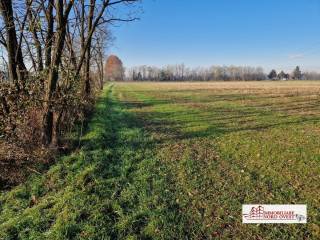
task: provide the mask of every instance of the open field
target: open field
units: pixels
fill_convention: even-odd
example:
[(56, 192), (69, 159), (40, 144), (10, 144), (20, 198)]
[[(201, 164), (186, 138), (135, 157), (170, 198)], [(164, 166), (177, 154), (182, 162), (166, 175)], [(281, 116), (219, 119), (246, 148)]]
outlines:
[[(177, 187), (179, 205), (192, 220), (196, 236), (211, 234), (224, 237), (257, 237), (262, 239), (275, 237), (314, 238), (320, 235), (319, 223), (320, 193), (320, 82), (293, 82), (266, 82), (176, 83), (146, 83), (118, 84), (116, 88), (120, 100), (127, 101), (132, 111), (143, 119), (146, 129), (157, 139), (160, 156), (164, 164), (168, 165), (174, 176)], [(308, 203), (309, 221), (308, 226), (259, 226), (243, 226), (240, 221), (242, 203), (289, 204)]]
[[(216, 239), (320, 239), (320, 114), (320, 81), (291, 82), (146, 83), (117, 83), (107, 86), (96, 107), (96, 111), (81, 142), (81, 149), (60, 159), (44, 176), (35, 175), (26, 183), (0, 195), (0, 239)], [(242, 225), (241, 220), (241, 207), (243, 203), (287, 204), (294, 203), (308, 204), (308, 225)]]

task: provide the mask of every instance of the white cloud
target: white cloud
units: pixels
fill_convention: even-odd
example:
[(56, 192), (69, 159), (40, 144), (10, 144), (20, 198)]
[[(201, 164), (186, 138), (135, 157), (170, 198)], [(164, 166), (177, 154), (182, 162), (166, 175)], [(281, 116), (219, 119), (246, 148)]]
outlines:
[(296, 59), (300, 59), (304, 58), (304, 54), (300, 53), (298, 54), (290, 54), (289, 53), (288, 58), (293, 60)]

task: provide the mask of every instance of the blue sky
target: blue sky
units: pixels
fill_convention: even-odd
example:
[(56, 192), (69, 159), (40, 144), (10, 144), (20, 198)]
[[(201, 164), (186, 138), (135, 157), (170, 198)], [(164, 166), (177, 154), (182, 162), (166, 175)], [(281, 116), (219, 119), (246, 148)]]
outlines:
[(320, 0), (144, 0), (141, 5), (143, 11), (140, 15), (141, 20), (131, 23), (122, 24), (112, 29), (116, 41), (108, 52), (118, 55), (127, 67), (139, 65), (148, 65), (163, 66), (168, 64), (183, 63), (190, 67), (217, 65), (243, 65), (262, 66), (267, 71), (272, 68), (290, 71), (297, 65), (301, 66), (303, 70), (320, 70)]

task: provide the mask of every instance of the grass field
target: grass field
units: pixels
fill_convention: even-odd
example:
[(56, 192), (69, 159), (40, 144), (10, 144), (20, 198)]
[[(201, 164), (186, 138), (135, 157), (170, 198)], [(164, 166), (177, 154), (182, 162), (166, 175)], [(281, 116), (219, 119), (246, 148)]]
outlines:
[[(190, 233), (198, 237), (203, 236), (231, 237), (264, 239), (269, 238), (315, 239), (320, 237), (320, 128), (320, 82), (271, 82), (191, 83), (146, 83), (118, 84), (116, 90), (121, 101), (127, 101), (132, 110), (142, 119), (147, 130), (157, 139), (159, 155), (165, 165), (169, 167), (175, 178), (177, 193), (177, 201), (182, 210), (192, 221)], [(240, 220), (242, 203), (289, 204), (308, 204), (309, 222), (308, 226), (243, 226)]]
[[(284, 82), (151, 83), (118, 83), (107, 86), (96, 107), (96, 112), (82, 141), (82, 149), (62, 158), (43, 176), (34, 176), (26, 183), (0, 195), (0, 239), (220, 239), (320, 239), (320, 114), (320, 82), (305, 81), (297, 82)], [(242, 225), (241, 208), (242, 203), (289, 204), (308, 204), (308, 225)]]

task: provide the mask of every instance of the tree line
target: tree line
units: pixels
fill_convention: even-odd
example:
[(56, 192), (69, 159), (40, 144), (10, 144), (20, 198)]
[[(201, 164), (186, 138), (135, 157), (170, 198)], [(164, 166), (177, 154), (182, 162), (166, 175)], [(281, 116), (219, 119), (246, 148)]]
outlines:
[(187, 67), (183, 64), (178, 64), (176, 65), (170, 65), (163, 67), (159, 67), (143, 65), (130, 68), (126, 70), (126, 80), (131, 81), (238, 81), (271, 80), (284, 80), (295, 79), (299, 80), (304, 79), (320, 79), (320, 74), (315, 72), (308, 72), (302, 73), (298, 65), (291, 74), (286, 73), (282, 71), (278, 73), (274, 69), (268, 74), (265, 73), (262, 67), (238, 66), (212, 66), (207, 68), (203, 67), (191, 68)]
[(133, 21), (137, 19), (131, 15), (138, 0), (23, 0), (19, 1), (5, 0), (0, 0), (0, 45), (1, 74), (0, 93), (0, 137), (21, 139), (25, 141), (25, 137), (22, 133), (28, 131), (20, 126), (30, 128), (30, 121), (39, 122), (31, 129), (30, 137), (35, 137), (39, 143), (45, 146), (52, 145), (59, 145), (60, 138), (75, 121), (81, 119), (87, 111), (96, 91), (102, 88), (104, 79), (104, 71), (105, 49), (112, 39), (108, 26), (112, 23), (122, 21)]

